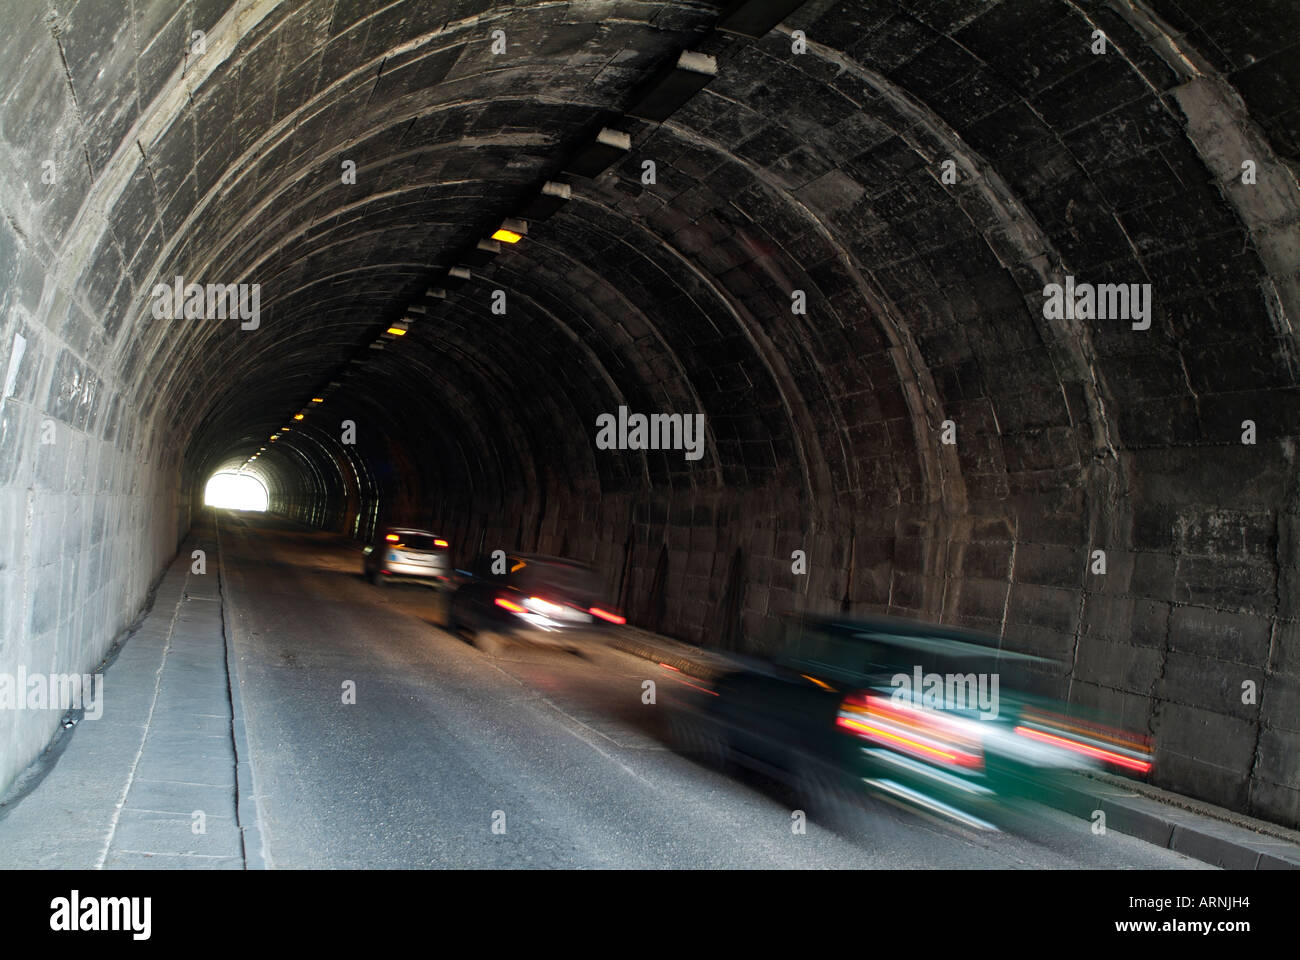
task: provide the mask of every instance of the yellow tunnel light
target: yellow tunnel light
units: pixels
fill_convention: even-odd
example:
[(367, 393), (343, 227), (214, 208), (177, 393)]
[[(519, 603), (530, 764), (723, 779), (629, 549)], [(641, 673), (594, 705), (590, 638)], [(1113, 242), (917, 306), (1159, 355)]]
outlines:
[(273, 442), (278, 439), (279, 435), (280, 434), (274, 434), (269, 437), (271, 442)]
[(319, 404), (324, 402), (324, 398), (313, 397), (310, 402), (315, 404)]
[(387, 333), (393, 336), (402, 336), (406, 334), (407, 330), (405, 327), (393, 326), (387, 329), (386, 333)]
[(491, 236), (492, 240), (513, 244), (522, 239), (527, 233), (527, 223), (521, 219), (507, 218), (502, 224)]
[(299, 413), (294, 415), (294, 420), (299, 421), (304, 420), (304, 414)]

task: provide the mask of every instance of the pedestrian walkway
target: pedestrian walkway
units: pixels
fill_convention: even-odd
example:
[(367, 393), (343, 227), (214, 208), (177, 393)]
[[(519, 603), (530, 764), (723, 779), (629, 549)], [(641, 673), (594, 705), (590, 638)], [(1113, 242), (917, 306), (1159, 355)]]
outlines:
[[(186, 542), (157, 585), (152, 607), (103, 667), (103, 716), (83, 719), (60, 735), (0, 806), (0, 868), (245, 868), (245, 838), (238, 819), (235, 733), (223, 622), (218, 554), (208, 526)], [(196, 572), (195, 549), (204, 550), (204, 572)]]

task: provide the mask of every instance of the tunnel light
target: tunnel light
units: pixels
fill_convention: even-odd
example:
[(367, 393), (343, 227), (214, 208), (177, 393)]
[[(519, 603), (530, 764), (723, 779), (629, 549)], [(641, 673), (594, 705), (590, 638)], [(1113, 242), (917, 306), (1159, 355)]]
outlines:
[(406, 310), (406, 314), (413, 314), (420, 318), (422, 318), (427, 315), (427, 307), (420, 305), (409, 305)]
[(279, 435), (280, 434), (274, 434), (269, 437), (270, 442), (273, 442), (278, 439)]
[(653, 122), (663, 122), (716, 76), (717, 66), (715, 57), (692, 51), (683, 51), (676, 62), (665, 66), (651, 78), (632, 107), (626, 111), (629, 116)]
[(491, 235), (492, 240), (512, 244), (519, 242), (523, 237), (527, 235), (528, 229), (526, 221), (515, 218), (507, 218), (497, 230)]
[(486, 266), (496, 256), (500, 254), (501, 250), (500, 243), (494, 240), (479, 240), (474, 249), (463, 256), (463, 261), (473, 266)]
[(398, 337), (406, 335), (409, 327), (404, 323), (397, 323), (387, 328), (386, 333), (394, 337)]
[(526, 205), (522, 212), (522, 217), (528, 220), (547, 220), (562, 208), (571, 198), (571, 186), (566, 183), (547, 181), (542, 187), (540, 192)]
[(445, 282), (445, 286), (450, 289), (458, 288), (462, 286), (471, 279), (472, 275), (470, 269), (465, 266), (455, 266), (450, 269)]
[(294, 415), (294, 420), (300, 421), (304, 419), (304, 413), (299, 413)]
[(429, 287), (426, 291), (424, 295), (426, 303), (437, 301), (445, 300), (447, 293), (445, 288), (441, 287)]
[(764, 36), (780, 23), (788, 15), (803, 4), (804, 0), (736, 0), (724, 11), (716, 25), (717, 30), (752, 39), (758, 39)]
[(629, 134), (609, 128), (602, 128), (593, 141), (578, 149), (570, 158), (564, 168), (568, 172), (593, 179), (614, 163), (627, 155), (631, 148), (631, 139)]
[(324, 398), (318, 397), (313, 397), (310, 402), (314, 404), (320, 404), (324, 402)]
[(385, 349), (385, 344), (382, 342), (373, 342), (369, 344), (369, 349), (374, 350), (381, 350)]

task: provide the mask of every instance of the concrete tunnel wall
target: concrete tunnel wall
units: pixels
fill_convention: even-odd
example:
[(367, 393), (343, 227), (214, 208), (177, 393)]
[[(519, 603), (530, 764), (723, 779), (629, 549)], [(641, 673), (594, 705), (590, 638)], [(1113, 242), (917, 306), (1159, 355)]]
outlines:
[[(1157, 784), (1291, 825), (1300, 824), (1300, 683), (1296, 599), (1297, 306), (1300, 12), (1283, 2), (1234, 7), (1190, 0), (807, 2), (757, 41), (715, 31), (721, 4), (619, 0), (574, 3), (81, 0), (63, 9), (23, 0), (0, 8), (0, 333), (6, 378), (0, 421), (0, 671), (87, 671), (136, 612), (190, 524), (211, 473), (247, 464), (267, 485), (274, 512), (363, 539), (380, 519), (433, 524), (452, 535), (460, 558), (496, 546), (569, 553), (601, 563), (636, 623), (693, 641), (745, 649), (761, 645), (766, 621), (784, 609), (883, 611), (974, 626), (1065, 664), (1044, 686), (1077, 702), (1104, 705), (1157, 739)], [(634, 411), (706, 414), (705, 455), (595, 450), (595, 419), (624, 405)], [(544, 179), (572, 182), (573, 200), (443, 299), (426, 297), (465, 251), (520, 208)], [(261, 283), (260, 322), (154, 319), (152, 289), (178, 275), (194, 282)], [(1153, 284), (1150, 329), (1118, 319), (1047, 319), (1042, 289), (1070, 274), (1083, 282)], [(623, 116), (644, 78), (685, 48), (717, 57), (718, 76), (663, 124)], [(44, 747), (58, 718), (47, 712), (0, 711), (0, 785)], [(565, 158), (604, 124), (631, 134), (631, 152), (594, 180), (562, 173)], [(367, 346), (413, 303), (428, 311), (402, 340)], [(791, 573), (794, 549), (808, 552), (808, 574)], [(492, 313), (492, 291), (506, 291), (507, 314)], [(1106, 574), (1092, 573), (1092, 550), (1106, 551)]]

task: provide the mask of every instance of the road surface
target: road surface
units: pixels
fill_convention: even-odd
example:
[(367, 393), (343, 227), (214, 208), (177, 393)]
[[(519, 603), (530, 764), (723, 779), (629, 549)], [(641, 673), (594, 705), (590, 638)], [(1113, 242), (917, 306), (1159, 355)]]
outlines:
[(282, 868), (1202, 868), (1199, 862), (1114, 832), (1094, 836), (1088, 822), (1049, 810), (1017, 833), (981, 833), (882, 805), (854, 829), (837, 831), (811, 821), (802, 835), (791, 830), (796, 798), (760, 777), (711, 770), (668, 749), (658, 736), (657, 706), (642, 703), (642, 679), (656, 676), (654, 665), (621, 654), (589, 659), (562, 652), (517, 649), (492, 658), (444, 630), (445, 597), (419, 585), (372, 586), (362, 578), (360, 548), (347, 540), (268, 517), (221, 512), (219, 517), (224, 599), (238, 664), (259, 814), (269, 865)]

